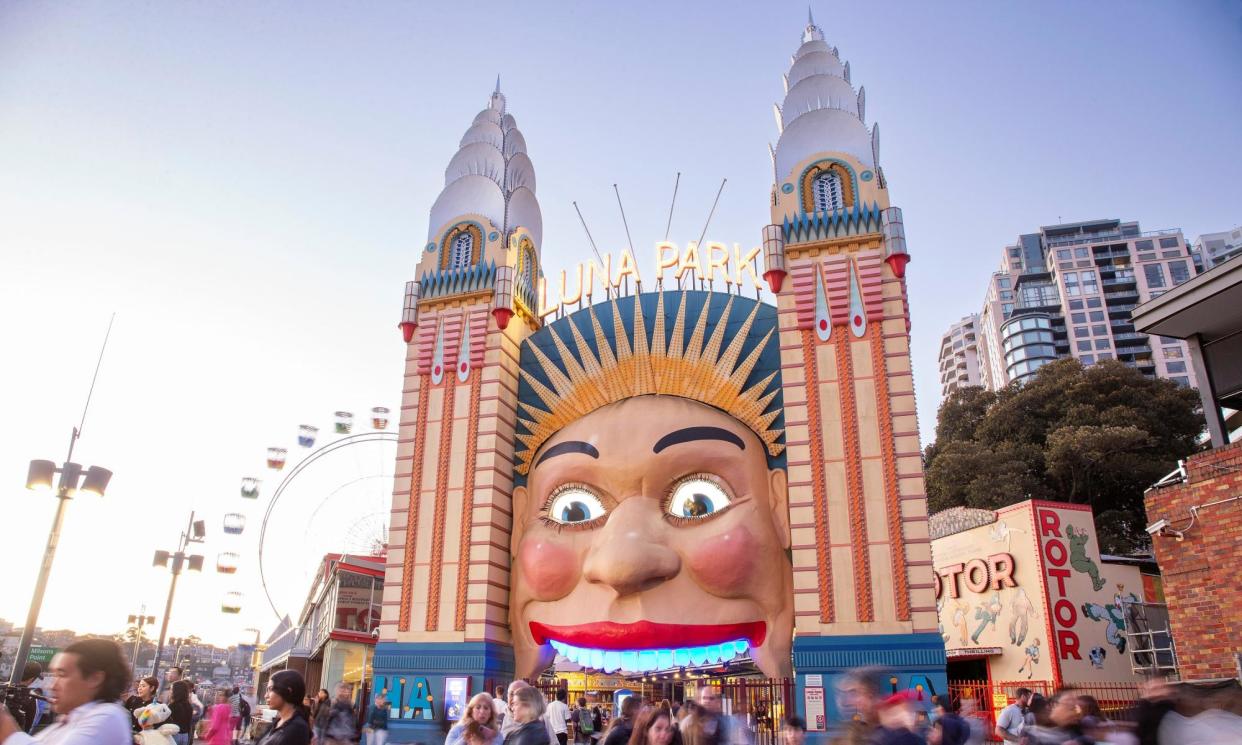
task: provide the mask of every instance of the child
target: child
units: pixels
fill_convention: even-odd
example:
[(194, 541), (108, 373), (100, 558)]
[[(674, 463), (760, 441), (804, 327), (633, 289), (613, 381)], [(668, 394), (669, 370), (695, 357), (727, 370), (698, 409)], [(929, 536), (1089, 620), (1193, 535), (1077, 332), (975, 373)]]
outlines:
[(179, 733), (179, 727), (174, 724), (163, 724), (171, 715), (171, 710), (166, 704), (154, 703), (134, 711), (134, 717), (142, 729), (140, 733), (134, 734), (134, 741), (136, 745), (174, 745), (173, 735)]
[(225, 689), (218, 689), (215, 695), (215, 704), (209, 708), (209, 724), (203, 740), (212, 745), (231, 745), (232, 732), (231, 709)]

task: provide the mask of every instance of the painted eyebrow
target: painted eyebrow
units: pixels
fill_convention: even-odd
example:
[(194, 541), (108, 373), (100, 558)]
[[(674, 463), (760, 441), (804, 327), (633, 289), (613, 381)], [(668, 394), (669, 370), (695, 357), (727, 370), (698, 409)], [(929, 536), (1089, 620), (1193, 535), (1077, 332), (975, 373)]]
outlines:
[(597, 449), (589, 443), (580, 441), (567, 441), (554, 445), (547, 450), (537, 459), (535, 466), (550, 458), (560, 455), (572, 453), (579, 453), (588, 455), (593, 458), (598, 459), (600, 454)]
[(745, 451), (745, 444), (742, 439), (732, 432), (722, 428), (706, 426), (681, 428), (664, 436), (653, 446), (653, 453), (659, 453), (672, 445), (702, 440), (718, 440), (734, 444)]

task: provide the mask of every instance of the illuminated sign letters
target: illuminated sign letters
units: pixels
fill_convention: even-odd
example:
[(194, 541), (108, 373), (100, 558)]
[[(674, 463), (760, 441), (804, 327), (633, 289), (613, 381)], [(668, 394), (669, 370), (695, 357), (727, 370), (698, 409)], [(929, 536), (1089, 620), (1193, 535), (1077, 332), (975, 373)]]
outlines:
[(937, 569), (934, 575), (936, 599), (940, 598), (947, 587), (950, 598), (958, 598), (960, 594), (959, 578), (970, 592), (978, 594), (989, 590), (998, 591), (1005, 587), (1017, 587), (1014, 577), (1014, 557), (1008, 553), (997, 553), (989, 556), (985, 559), (976, 558), (964, 563), (959, 563)]
[[(707, 242), (702, 245), (692, 241), (681, 251), (675, 242), (662, 241), (655, 244), (655, 279), (662, 283), (668, 270), (677, 282), (699, 280), (724, 282), (726, 289), (743, 288), (762, 289), (756, 263), (762, 247), (744, 250), (740, 244), (734, 243), (731, 250), (725, 243)], [(561, 272), (554, 282), (545, 277), (539, 280), (538, 295), (540, 317), (551, 315), (564, 307), (590, 300), (596, 287), (606, 291), (622, 288), (633, 280), (636, 290), (643, 280), (633, 252), (627, 249), (622, 251), (615, 262), (612, 254), (603, 254), (598, 261), (591, 259)]]

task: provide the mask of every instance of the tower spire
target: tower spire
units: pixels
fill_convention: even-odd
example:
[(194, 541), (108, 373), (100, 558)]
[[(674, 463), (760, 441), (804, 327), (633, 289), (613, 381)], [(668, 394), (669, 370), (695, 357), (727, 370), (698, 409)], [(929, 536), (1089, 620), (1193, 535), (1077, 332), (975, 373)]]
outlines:
[(822, 30), (815, 23), (811, 6), (808, 4), (808, 18), (807, 25), (802, 36), (802, 42), (804, 43), (817, 40), (821, 42), (824, 38)]
[(499, 72), (496, 79), (496, 83), (494, 93), (499, 94), (501, 93), (500, 80), (500, 76)]

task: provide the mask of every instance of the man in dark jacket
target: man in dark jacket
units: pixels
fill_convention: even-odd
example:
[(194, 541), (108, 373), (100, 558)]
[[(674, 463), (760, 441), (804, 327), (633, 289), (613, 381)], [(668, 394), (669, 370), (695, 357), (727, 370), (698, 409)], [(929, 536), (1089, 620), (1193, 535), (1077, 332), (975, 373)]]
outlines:
[(357, 717), (351, 703), (351, 689), (349, 685), (343, 683), (337, 686), (337, 696), (332, 705), (327, 726), (325, 740), (328, 745), (348, 745), (357, 739), (356, 723)]
[(948, 694), (941, 694), (933, 697), (933, 704), (936, 708), (938, 715), (933, 725), (934, 729), (939, 730), (939, 745), (964, 745), (968, 742), (970, 735), (970, 727), (958, 713), (958, 702), (954, 701)]

